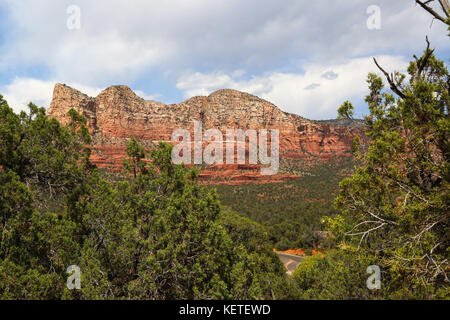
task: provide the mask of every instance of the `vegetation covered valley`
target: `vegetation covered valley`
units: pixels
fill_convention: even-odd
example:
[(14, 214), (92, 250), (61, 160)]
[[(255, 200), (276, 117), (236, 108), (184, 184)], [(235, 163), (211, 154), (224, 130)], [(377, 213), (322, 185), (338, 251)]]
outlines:
[(305, 171), (301, 178), (282, 183), (246, 184), (236, 186), (226, 185), (220, 185), (216, 187), (222, 204), (232, 209), (241, 215), (257, 222), (264, 226), (268, 232), (269, 238), (275, 249), (282, 250), (300, 248), (308, 252), (319, 247), (328, 245), (323, 232), (325, 227), (324, 222), (324, 217), (333, 215), (335, 211), (333, 207), (333, 200), (338, 195), (339, 183), (342, 179), (351, 175), (354, 165), (353, 159), (334, 159), (334, 160), (324, 164), (317, 164), (311, 170)]

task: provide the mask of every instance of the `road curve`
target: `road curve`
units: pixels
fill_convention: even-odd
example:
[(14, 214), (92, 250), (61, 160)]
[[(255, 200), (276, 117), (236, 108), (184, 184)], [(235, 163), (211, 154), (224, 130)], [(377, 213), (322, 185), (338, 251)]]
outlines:
[(280, 252), (276, 252), (276, 253), (287, 270), (287, 274), (290, 275), (296, 270), (298, 266), (305, 258), (304, 256), (301, 256), (284, 253)]

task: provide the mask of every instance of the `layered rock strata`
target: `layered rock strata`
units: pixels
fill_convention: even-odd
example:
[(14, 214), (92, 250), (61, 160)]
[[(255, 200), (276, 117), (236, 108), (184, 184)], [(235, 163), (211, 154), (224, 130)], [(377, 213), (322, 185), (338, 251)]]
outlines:
[[(227, 129), (279, 129), (280, 158), (292, 159), (307, 162), (315, 161), (324, 162), (336, 157), (347, 157), (351, 155), (351, 146), (354, 136), (362, 132), (361, 124), (342, 125), (337, 122), (323, 122), (311, 121), (300, 116), (284, 112), (272, 103), (250, 94), (234, 90), (219, 90), (207, 96), (197, 96), (180, 103), (168, 105), (160, 102), (141, 99), (127, 86), (113, 86), (104, 90), (96, 97), (90, 97), (74, 89), (62, 84), (55, 84), (52, 102), (47, 112), (49, 117), (54, 117), (64, 124), (69, 121), (67, 114), (71, 107), (85, 116), (93, 139), (92, 161), (100, 168), (105, 168), (115, 171), (122, 169), (122, 160), (126, 155), (126, 144), (132, 135), (148, 148), (159, 141), (171, 142), (171, 137), (174, 130), (184, 128), (193, 133), (194, 127), (194, 120), (202, 122), (204, 130), (212, 128), (218, 129), (225, 134)], [(259, 165), (236, 165), (215, 165), (202, 171), (201, 178), (212, 183), (223, 182), (234, 184), (249, 182), (254, 183), (275, 182), (296, 178), (298, 176), (281, 173), (273, 176), (260, 176)]]

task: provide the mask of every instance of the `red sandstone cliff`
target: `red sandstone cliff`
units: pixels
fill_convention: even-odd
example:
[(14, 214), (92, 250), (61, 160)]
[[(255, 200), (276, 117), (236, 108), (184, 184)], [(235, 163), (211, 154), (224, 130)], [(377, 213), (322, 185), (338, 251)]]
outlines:
[[(147, 147), (160, 140), (170, 142), (172, 133), (176, 128), (185, 128), (193, 131), (193, 120), (203, 121), (203, 129), (216, 128), (224, 132), (228, 129), (280, 129), (280, 157), (305, 161), (326, 161), (334, 157), (347, 157), (351, 155), (350, 148), (354, 135), (361, 132), (361, 128), (311, 121), (294, 114), (286, 113), (271, 103), (250, 94), (233, 90), (219, 90), (206, 97), (194, 97), (178, 104), (167, 105), (154, 101), (147, 101), (137, 96), (132, 90), (125, 86), (112, 86), (101, 92), (97, 97), (93, 98), (63, 84), (56, 84), (51, 105), (47, 112), (49, 117), (53, 117), (64, 123), (68, 121), (67, 113), (72, 107), (86, 117), (93, 140), (92, 162), (103, 168), (120, 169), (124, 156), (128, 137), (134, 136)], [(201, 176), (209, 180), (218, 176), (227, 177), (230, 183), (277, 181), (296, 176), (279, 174), (275, 176), (262, 178), (254, 168), (245, 165), (225, 166), (217, 165), (202, 172)]]

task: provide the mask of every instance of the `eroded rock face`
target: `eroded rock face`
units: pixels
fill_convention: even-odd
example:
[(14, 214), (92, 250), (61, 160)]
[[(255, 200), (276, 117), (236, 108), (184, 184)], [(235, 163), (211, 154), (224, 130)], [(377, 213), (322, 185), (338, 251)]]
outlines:
[[(122, 160), (126, 155), (126, 143), (132, 135), (148, 148), (160, 140), (170, 142), (173, 131), (179, 128), (189, 129), (193, 137), (194, 120), (202, 121), (204, 130), (212, 128), (220, 129), (225, 135), (226, 129), (278, 129), (280, 138), (280, 157), (308, 161), (326, 161), (335, 157), (347, 157), (351, 155), (350, 149), (354, 135), (362, 132), (361, 126), (335, 125), (325, 122), (311, 121), (294, 114), (285, 113), (271, 103), (250, 94), (233, 90), (219, 90), (206, 97), (194, 97), (178, 104), (167, 105), (154, 101), (147, 101), (139, 97), (127, 86), (112, 86), (101, 92), (97, 97), (93, 98), (63, 84), (56, 84), (51, 105), (47, 112), (49, 117), (53, 117), (66, 124), (68, 120), (67, 113), (72, 107), (86, 117), (93, 140), (92, 162), (103, 168), (109, 168), (113, 170), (121, 170)], [(277, 181), (294, 178), (296, 176), (279, 174), (275, 176), (258, 177), (255, 170), (230, 166), (219, 166), (219, 170), (206, 170), (201, 173), (204, 178), (211, 181), (216, 177), (226, 176), (230, 183)]]

